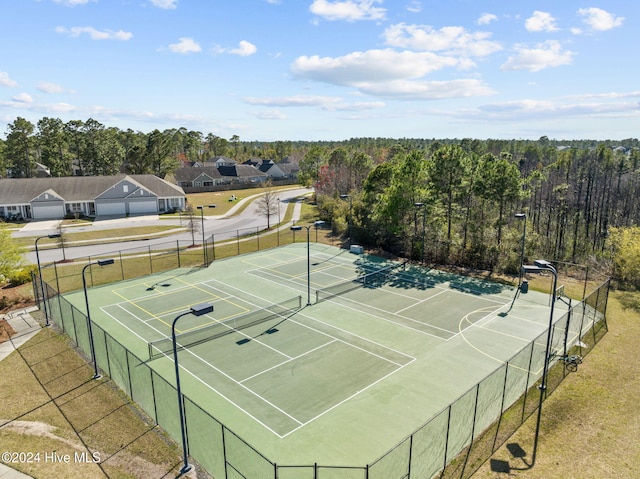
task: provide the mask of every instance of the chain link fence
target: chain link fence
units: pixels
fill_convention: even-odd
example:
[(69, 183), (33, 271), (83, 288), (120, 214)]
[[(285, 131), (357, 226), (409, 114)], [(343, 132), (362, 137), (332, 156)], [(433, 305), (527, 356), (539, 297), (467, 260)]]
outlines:
[[(469, 478), (538, 408), (539, 385), (545, 361), (547, 331), (537, 338), (488, 376), (378, 459), (364, 466), (290, 465), (276, 464), (185, 395), (183, 403), (189, 455), (215, 477), (254, 479), (429, 479), (437, 475), (442, 479)], [(59, 292), (79, 289), (78, 272), (71, 273), (55, 265), (43, 269), (43, 278), (34, 277), (33, 284), (36, 299), (56, 325), (73, 340), (88, 359), (92, 361), (90, 344), (93, 339), (96, 365), (106, 374), (160, 426), (177, 441), (181, 439), (176, 386), (150, 367), (138, 354), (128, 350), (107, 331), (94, 323), (90, 329), (88, 316), (68, 302)], [(610, 283), (607, 279), (581, 301), (569, 304), (566, 313), (552, 323), (551, 350), (586, 355), (607, 332), (606, 311)], [(113, 282), (188, 265), (203, 266), (203, 251), (199, 251), (199, 260), (192, 257), (188, 247), (174, 243), (174, 247), (161, 253), (142, 248), (119, 252), (116, 273), (106, 273), (114, 268), (98, 268), (91, 274), (91, 284)], [(550, 362), (545, 397), (551, 393), (568, 374), (563, 362), (556, 359)], [(238, 252), (245, 251), (236, 245)]]

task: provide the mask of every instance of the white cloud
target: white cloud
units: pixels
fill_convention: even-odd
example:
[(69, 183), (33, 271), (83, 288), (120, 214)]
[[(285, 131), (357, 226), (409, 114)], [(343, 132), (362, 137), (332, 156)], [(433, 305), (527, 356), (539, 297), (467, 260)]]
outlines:
[(324, 106), (328, 104), (334, 104), (343, 100), (338, 97), (317, 96), (311, 95), (292, 95), (294, 96), (278, 97), (262, 98), (248, 97), (243, 100), (249, 104), (264, 106), (291, 107), (311, 107)]
[(557, 31), (556, 20), (550, 13), (546, 12), (538, 11), (534, 11), (533, 15), (525, 21), (525, 27), (528, 31), (533, 32), (550, 32)]
[(38, 83), (37, 88), (39, 90), (45, 93), (62, 93), (66, 92), (66, 91), (62, 86), (55, 83), (42, 81)]
[(21, 93), (11, 98), (14, 102), (23, 103), (33, 103), (33, 99), (29, 94), (25, 93)]
[(412, 13), (418, 13), (422, 11), (422, 6), (420, 2), (415, 0), (414, 0), (406, 7), (407, 11), (411, 12)]
[(74, 7), (73, 6), (81, 5), (85, 5), (91, 1), (96, 1), (94, 0), (54, 0), (54, 3), (62, 4), (62, 5)]
[(479, 110), (490, 115), (494, 119), (511, 120), (515, 118), (532, 118), (571, 117), (609, 117), (613, 115), (624, 115), (631, 113), (639, 114), (637, 104), (630, 102), (606, 103), (574, 102), (565, 102), (563, 98), (551, 101), (526, 99), (480, 106)]
[(640, 90), (636, 90), (638, 91), (624, 92), (595, 93), (590, 94), (586, 94), (574, 95), (567, 97), (573, 99), (592, 99), (596, 98), (600, 99), (603, 98), (608, 99), (631, 98), (636, 98), (640, 97)]
[(536, 72), (546, 68), (554, 67), (571, 64), (575, 53), (568, 50), (564, 50), (558, 41), (550, 40), (539, 44), (532, 48), (528, 48), (524, 45), (520, 44), (515, 46), (516, 55), (509, 57), (507, 61), (501, 67), (502, 70), (524, 70)]
[(257, 50), (257, 47), (248, 41), (242, 40), (239, 44), (238, 48), (233, 49), (229, 50), (229, 53), (241, 56), (249, 56), (255, 54)]
[(444, 27), (438, 30), (426, 25), (409, 25), (402, 23), (388, 26), (383, 33), (385, 43), (391, 46), (421, 51), (440, 51), (460, 55), (479, 57), (488, 55), (502, 49), (502, 47), (498, 42), (490, 41), (491, 33), (487, 32), (468, 32), (465, 28), (454, 26)]
[(314, 0), (309, 9), (313, 14), (328, 20), (344, 20), (348, 21), (371, 20), (380, 20), (385, 19), (386, 9), (374, 6), (376, 4), (382, 3), (382, 0), (350, 0), (342, 1)]
[(592, 29), (598, 31), (606, 31), (621, 26), (625, 19), (626, 18), (617, 16), (599, 8), (591, 7), (591, 8), (578, 9), (578, 14), (583, 17), (583, 22), (588, 25)]
[(244, 98), (245, 102), (252, 105), (256, 105), (268, 107), (316, 107), (328, 111), (359, 111), (375, 109), (386, 105), (382, 102), (358, 102), (352, 103), (346, 102), (340, 97), (305, 95), (292, 95), (294, 96), (280, 97), (260, 98), (250, 97)]
[(487, 96), (496, 93), (491, 88), (485, 85), (481, 81), (474, 79), (459, 79), (448, 81), (429, 81), (395, 80), (387, 82), (373, 83), (364, 82), (359, 84), (358, 88), (364, 93), (385, 98), (407, 100), (437, 100), (453, 98), (462, 98), (480, 96)]
[(390, 49), (383, 50), (371, 50), (364, 52), (356, 52), (340, 57), (301, 56), (296, 59), (291, 66), (292, 73), (297, 77), (334, 84), (351, 86), (360, 82), (378, 82), (412, 78), (418, 78), (443, 68), (460, 66), (464, 62), (452, 57), (440, 56), (430, 52), (416, 52), (404, 51), (400, 52)]
[(3, 86), (11, 88), (15, 87), (19, 84), (18, 83), (10, 78), (8, 73), (0, 71), (0, 86)]
[(93, 40), (113, 40), (126, 41), (130, 39), (134, 34), (120, 30), (119, 31), (105, 30), (101, 31), (89, 26), (85, 27), (74, 27), (68, 28), (59, 26), (54, 30), (58, 33), (67, 35), (71, 37), (78, 37), (84, 34), (88, 35)]
[(486, 25), (492, 22), (497, 20), (497, 16), (493, 14), (489, 13), (484, 13), (478, 18), (477, 23), (479, 25)]
[(277, 110), (263, 110), (259, 111), (250, 113), (255, 117), (262, 120), (283, 120), (287, 119), (285, 114)]
[(185, 54), (200, 52), (201, 48), (199, 44), (191, 38), (187, 37), (180, 37), (178, 43), (170, 44), (168, 48), (174, 53)]
[(150, 3), (156, 7), (163, 9), (176, 9), (177, 7), (178, 0), (150, 0)]

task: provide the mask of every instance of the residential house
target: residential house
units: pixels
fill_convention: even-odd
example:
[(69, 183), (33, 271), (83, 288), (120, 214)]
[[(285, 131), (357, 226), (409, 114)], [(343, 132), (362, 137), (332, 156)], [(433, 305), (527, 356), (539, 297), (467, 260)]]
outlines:
[(129, 175), (122, 174), (113, 176), (95, 176), (44, 178), (20, 178), (0, 180), (0, 217), (11, 219), (61, 219), (65, 216), (75, 214), (87, 216), (122, 216), (144, 214), (156, 214), (184, 208), (186, 199), (184, 191), (179, 187), (153, 175)]
[(173, 177), (177, 185), (184, 188), (202, 188), (225, 184), (226, 180), (224, 180), (217, 167), (208, 166), (206, 167), (187, 167), (179, 168), (174, 172)]

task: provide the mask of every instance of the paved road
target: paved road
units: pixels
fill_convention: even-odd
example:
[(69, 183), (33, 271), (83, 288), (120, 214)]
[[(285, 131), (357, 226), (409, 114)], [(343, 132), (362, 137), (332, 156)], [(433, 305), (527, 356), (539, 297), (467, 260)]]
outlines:
[[(214, 216), (204, 217), (204, 229), (205, 237), (210, 238), (213, 234), (216, 243), (228, 239), (236, 238), (239, 230), (243, 232), (254, 231), (266, 228), (266, 217), (260, 214), (257, 200), (261, 195), (256, 195), (242, 200), (224, 216)], [(168, 242), (183, 241), (192, 241), (192, 236), (190, 232), (179, 231), (175, 234), (151, 239), (147, 238), (132, 242), (130, 237), (127, 241), (101, 244), (65, 246), (64, 258), (72, 259), (104, 254), (143, 246), (152, 250), (156, 247), (165, 249)], [(147, 216), (102, 220), (98, 219), (91, 226), (83, 227), (75, 227), (73, 231), (109, 229), (120, 228), (133, 228), (158, 224), (166, 226), (174, 224), (176, 228), (180, 228), (180, 220), (161, 220), (156, 216)], [(21, 231), (13, 233), (13, 237), (34, 237), (55, 233), (58, 221), (41, 221), (27, 224)], [(288, 204), (305, 195), (310, 194), (312, 190), (305, 188), (297, 188), (279, 192), (278, 197), (281, 202), (280, 215), (284, 217)], [(64, 259), (61, 248), (55, 249), (40, 249), (39, 254), (41, 263), (48, 263)], [(26, 254), (28, 260), (33, 263), (37, 262), (34, 250)], [(198, 244), (202, 242), (202, 232), (198, 231), (195, 239)], [(241, 213), (235, 214), (246, 202), (250, 203)], [(277, 222), (277, 215), (269, 220), (272, 224)], [(299, 217), (299, 209), (297, 211), (294, 221)]]

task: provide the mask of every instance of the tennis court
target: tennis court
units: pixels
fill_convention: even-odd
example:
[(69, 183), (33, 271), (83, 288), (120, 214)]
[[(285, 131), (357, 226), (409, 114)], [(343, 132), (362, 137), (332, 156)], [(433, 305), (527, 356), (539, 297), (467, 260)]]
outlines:
[[(357, 255), (326, 245), (297, 244), (219, 261), (204, 270), (180, 270), (89, 289), (92, 320), (172, 384), (175, 380), (171, 323), (195, 304), (211, 303), (215, 310), (203, 316), (183, 315), (175, 324), (183, 393), (203, 411), (207, 411), (266, 456), (279, 463), (365, 464), (380, 456), (500, 366), (545, 330), (549, 319), (549, 296), (532, 292), (512, 304), (514, 288), (366, 255)], [(84, 299), (81, 292), (65, 296), (81, 310)], [(170, 399), (164, 408), (176, 408)]]

